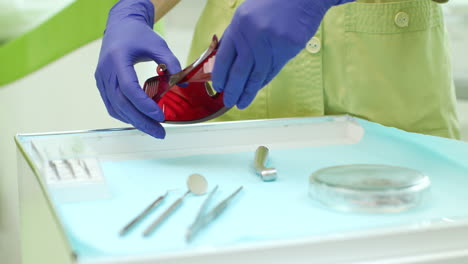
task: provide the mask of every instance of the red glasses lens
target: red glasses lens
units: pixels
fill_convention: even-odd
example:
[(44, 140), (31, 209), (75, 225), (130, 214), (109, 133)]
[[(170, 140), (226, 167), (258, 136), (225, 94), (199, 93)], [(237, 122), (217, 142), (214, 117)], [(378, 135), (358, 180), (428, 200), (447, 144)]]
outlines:
[[(213, 36), (212, 42), (209, 47), (200, 58), (180, 72), (172, 75), (166, 74), (165, 67), (158, 66), (158, 75), (147, 80), (144, 85), (144, 90), (150, 98), (156, 102), (164, 112), (166, 123), (173, 123), (178, 124), (203, 122), (214, 118), (224, 113), (229, 109), (224, 106), (222, 93), (217, 93), (213, 90), (208, 82), (211, 78), (211, 71), (213, 67), (215, 56), (218, 46), (218, 40), (216, 36)], [(188, 83), (187, 87), (182, 87), (175, 85), (181, 83)]]
[(216, 117), (222, 114), (227, 110), (224, 106), (222, 94), (217, 94), (212, 97), (208, 94), (207, 90), (210, 87), (206, 87), (207, 83), (196, 83), (194, 82), (185, 87), (174, 86), (163, 95), (157, 102), (160, 107), (163, 111), (165, 116), (165, 121), (169, 123), (189, 123), (202, 122)]

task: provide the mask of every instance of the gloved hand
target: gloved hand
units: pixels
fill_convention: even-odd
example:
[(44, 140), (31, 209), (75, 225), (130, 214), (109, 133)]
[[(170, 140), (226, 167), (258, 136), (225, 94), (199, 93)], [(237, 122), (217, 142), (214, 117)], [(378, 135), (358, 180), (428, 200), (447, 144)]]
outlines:
[(315, 33), (328, 9), (335, 5), (350, 2), (354, 0), (247, 0), (238, 7), (230, 24), (223, 34), (212, 74), (212, 79), (215, 90), (219, 92), (224, 91), (224, 103), (228, 108), (236, 105), (240, 109), (247, 107), (253, 100), (259, 90), (273, 79), (287, 62), (299, 53)]
[(157, 138), (165, 138), (164, 128), (158, 123), (164, 121), (164, 114), (160, 108), (152, 99), (147, 96), (140, 86), (133, 66), (138, 62), (152, 60), (159, 64), (163, 63), (167, 65), (169, 73), (178, 73), (181, 69), (180, 64), (163, 39), (153, 31), (154, 17), (154, 5), (148, 0), (121, 0), (110, 11), (100, 53), (99, 60), (95, 74), (96, 83), (108, 111), (111, 116), (124, 122), (129, 123), (138, 129)]

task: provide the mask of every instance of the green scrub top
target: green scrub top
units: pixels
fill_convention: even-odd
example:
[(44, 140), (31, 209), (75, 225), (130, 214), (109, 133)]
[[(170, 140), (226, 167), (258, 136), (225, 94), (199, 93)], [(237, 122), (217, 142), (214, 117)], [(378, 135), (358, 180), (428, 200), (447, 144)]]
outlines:
[[(440, 3), (432, 0), (364, 0), (333, 7), (329, 10), (316, 34), (307, 44), (302, 51), (285, 66), (275, 79), (260, 91), (252, 104), (244, 110), (232, 109), (216, 120), (219, 121), (349, 114), (388, 126), (395, 127), (408, 131), (453, 138), (460, 138), (456, 110), (456, 104), (446, 32)], [(242, 0), (208, 0), (196, 27), (188, 60), (193, 62), (208, 46), (213, 34), (221, 36)]]

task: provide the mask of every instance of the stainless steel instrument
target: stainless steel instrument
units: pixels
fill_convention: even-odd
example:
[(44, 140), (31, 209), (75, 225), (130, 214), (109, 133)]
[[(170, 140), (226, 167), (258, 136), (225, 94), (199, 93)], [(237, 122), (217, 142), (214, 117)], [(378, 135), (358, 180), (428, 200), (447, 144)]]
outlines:
[(139, 214), (125, 226), (122, 229), (119, 234), (122, 236), (124, 235), (134, 226), (141, 220), (146, 216), (163, 201), (166, 197), (168, 193), (167, 191), (165, 194), (160, 196), (149, 205)]
[(188, 189), (186, 193), (178, 199), (168, 208), (143, 232), (143, 236), (148, 236), (168, 217), (180, 206), (184, 199), (189, 193), (193, 193), (197, 195), (201, 195), (205, 194), (207, 189), (207, 184), (208, 186), (206, 179), (202, 175), (198, 174), (193, 174), (188, 177), (187, 184)]
[(244, 188), (241, 186), (230, 195), (219, 203), (209, 212), (205, 213), (212, 198), (214, 194), (217, 191), (218, 187), (217, 185), (210, 193), (202, 205), (193, 223), (189, 227), (186, 234), (186, 241), (189, 242), (205, 227), (223, 213), (232, 199)]
[(261, 147), (258, 147), (255, 153), (254, 163), (254, 167), (256, 171), (257, 175), (259, 175), (263, 181), (273, 181), (277, 179), (277, 170), (274, 168), (266, 168), (266, 164), (268, 156), (269, 151), (267, 147), (263, 146), (259, 146)]

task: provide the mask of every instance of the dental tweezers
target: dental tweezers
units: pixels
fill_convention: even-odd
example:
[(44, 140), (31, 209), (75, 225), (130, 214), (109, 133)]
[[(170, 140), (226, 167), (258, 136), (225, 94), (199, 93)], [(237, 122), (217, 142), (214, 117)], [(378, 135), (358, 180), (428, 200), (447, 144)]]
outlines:
[(205, 227), (210, 223), (215, 220), (218, 216), (222, 214), (227, 207), (229, 203), (243, 188), (243, 186), (241, 186), (230, 195), (215, 206), (212, 210), (205, 214), (205, 212), (207, 209), (210, 201), (219, 187), (217, 185), (210, 193), (200, 208), (198, 213), (193, 223), (189, 227), (186, 234), (186, 241), (189, 242)]

